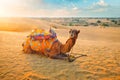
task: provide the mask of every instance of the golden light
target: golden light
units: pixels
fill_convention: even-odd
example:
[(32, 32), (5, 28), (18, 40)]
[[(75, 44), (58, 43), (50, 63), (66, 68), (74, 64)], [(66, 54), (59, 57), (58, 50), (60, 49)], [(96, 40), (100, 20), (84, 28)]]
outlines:
[(19, 3), (23, 0), (0, 0), (0, 17), (9, 16), (11, 16), (14, 11), (15, 13), (14, 8), (19, 5), (21, 4)]

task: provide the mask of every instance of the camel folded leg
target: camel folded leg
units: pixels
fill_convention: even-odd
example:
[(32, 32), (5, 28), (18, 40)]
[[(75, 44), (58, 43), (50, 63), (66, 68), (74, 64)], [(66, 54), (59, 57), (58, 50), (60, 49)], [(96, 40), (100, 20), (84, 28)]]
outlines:
[(30, 45), (26, 44), (26, 46), (23, 42), (22, 47), (23, 45), (23, 51), (26, 53), (32, 53), (33, 52)]
[(68, 57), (64, 55), (58, 54), (53, 56), (50, 58), (56, 59), (67, 60), (68, 60)]
[(46, 51), (45, 54), (49, 57), (55, 59), (59, 59), (64, 60), (68, 59), (68, 56), (63, 54), (60, 54), (60, 53), (59, 49), (53, 49), (55, 50)]
[(50, 51), (48, 54), (49, 57), (53, 59), (58, 59), (65, 60), (71, 62), (72, 62), (76, 59), (74, 58), (75, 59), (71, 58), (70, 57), (70, 56), (66, 54), (54, 54), (53, 55), (54, 51)]
[(63, 55), (59, 54), (54, 56), (51, 58), (57, 59), (66, 60), (70, 62), (74, 62), (73, 61), (77, 59), (75, 57), (70, 55), (68, 56), (69, 55), (65, 55), (61, 54)]

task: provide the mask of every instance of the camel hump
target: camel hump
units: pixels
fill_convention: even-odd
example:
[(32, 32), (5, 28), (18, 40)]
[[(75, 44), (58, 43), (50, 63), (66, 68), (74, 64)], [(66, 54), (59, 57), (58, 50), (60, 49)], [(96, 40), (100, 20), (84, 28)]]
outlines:
[(23, 46), (23, 50), (27, 50), (29, 47), (29, 45), (31, 49), (35, 51), (41, 52), (44, 53), (47, 49), (49, 51), (50, 50), (52, 45), (57, 41), (59, 41), (57, 39), (56, 32), (55, 34), (54, 30), (49, 30), (48, 32), (42, 29), (35, 29), (35, 31), (34, 29), (28, 37), (27, 35), (27, 38)]

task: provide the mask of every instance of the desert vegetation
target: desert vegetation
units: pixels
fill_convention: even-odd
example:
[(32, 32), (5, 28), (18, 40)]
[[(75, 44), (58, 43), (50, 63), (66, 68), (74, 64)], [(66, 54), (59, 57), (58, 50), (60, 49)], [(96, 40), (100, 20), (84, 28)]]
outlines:
[(120, 18), (54, 18), (50, 19), (48, 18), (44, 18), (42, 19), (48, 21), (52, 22), (66, 26), (86, 26), (84, 27), (89, 26), (94, 26), (99, 27), (97, 26), (111, 27), (120, 27)]

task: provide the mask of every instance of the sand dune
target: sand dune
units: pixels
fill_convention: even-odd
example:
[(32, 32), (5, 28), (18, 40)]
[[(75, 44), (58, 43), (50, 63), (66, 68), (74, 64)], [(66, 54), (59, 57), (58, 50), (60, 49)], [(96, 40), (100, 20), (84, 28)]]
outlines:
[[(106, 28), (104, 29), (92, 27), (73, 27), (81, 30), (81, 32), (78, 38), (75, 46), (74, 46), (72, 55), (85, 54), (88, 56), (81, 57), (75, 60), (74, 62), (70, 63), (66, 61), (60, 60), (56, 60), (45, 57), (35, 54), (24, 54), (22, 51), (22, 47), (21, 45), (24, 40), (26, 36), (31, 31), (28, 31), (38, 26), (38, 28), (40, 23), (40, 28), (44, 28), (45, 25), (48, 29), (49, 27), (46, 22), (32, 19), (25, 19), (21, 18), (23, 19), (14, 19), (6, 21), (6, 19), (4, 20), (1, 19), (0, 22), (2, 25), (6, 26), (6, 29), (3, 29), (3, 31), (0, 31), (0, 59), (0, 80), (120, 80), (120, 28)], [(57, 32), (58, 38), (63, 44), (69, 37), (68, 33), (69, 29), (56, 29), (55, 31)], [(24, 30), (24, 24), (27, 25), (27, 24), (31, 24)], [(0, 26), (0, 30), (2, 30), (2, 28), (1, 24)], [(8, 23), (8, 25), (7, 26), (3, 23)], [(14, 27), (15, 25), (15, 32), (11, 32), (14, 31)], [(12, 25), (16, 23), (14, 26)], [(16, 26), (18, 26), (17, 28), (16, 30)]]
[(0, 31), (13, 31), (17, 32), (26, 31), (30, 31), (36, 28), (47, 29), (49, 29), (51, 25), (53, 28), (66, 28), (64, 26), (53, 23), (38, 19), (26, 18), (0, 18)]

